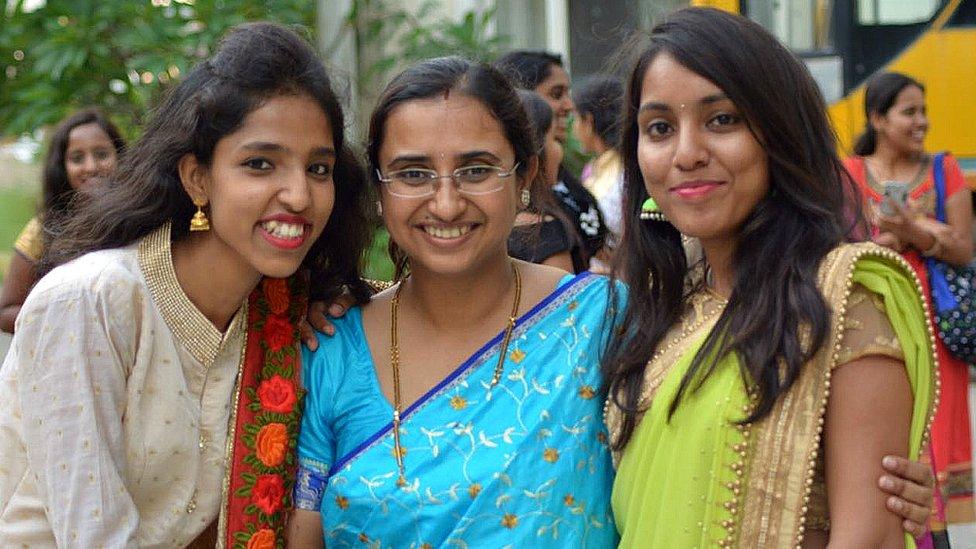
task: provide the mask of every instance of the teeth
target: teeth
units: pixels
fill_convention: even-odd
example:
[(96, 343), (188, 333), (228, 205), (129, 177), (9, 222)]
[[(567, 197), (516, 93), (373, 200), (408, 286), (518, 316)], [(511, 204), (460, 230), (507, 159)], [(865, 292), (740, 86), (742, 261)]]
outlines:
[(304, 226), (301, 224), (295, 224), (276, 221), (275, 220), (263, 222), (261, 225), (265, 230), (274, 236), (281, 238), (296, 238), (300, 236), (304, 233)]
[(424, 226), (424, 230), (429, 234), (437, 238), (450, 239), (458, 238), (470, 231), (470, 226), (465, 226), (444, 228), (429, 226)]

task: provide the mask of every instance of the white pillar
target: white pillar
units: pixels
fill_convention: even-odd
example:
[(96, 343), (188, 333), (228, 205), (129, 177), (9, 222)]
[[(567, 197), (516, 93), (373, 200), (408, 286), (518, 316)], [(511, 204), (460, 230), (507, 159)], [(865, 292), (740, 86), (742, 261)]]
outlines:
[(571, 72), (569, 50), (569, 18), (567, 0), (545, 0), (546, 51), (562, 54), (564, 69)]
[(358, 133), (357, 114), (359, 107), (358, 72), (358, 59), (354, 31), (347, 25), (348, 15), (352, 8), (353, 0), (318, 0), (317, 7), (318, 47), (322, 55), (337, 92), (346, 102), (344, 110), (347, 125), (353, 125), (351, 136)]

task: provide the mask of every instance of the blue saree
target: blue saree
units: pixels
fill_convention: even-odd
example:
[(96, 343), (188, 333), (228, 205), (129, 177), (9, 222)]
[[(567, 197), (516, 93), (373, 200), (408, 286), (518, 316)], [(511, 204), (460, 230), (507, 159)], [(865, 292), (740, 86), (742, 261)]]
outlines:
[(416, 547), (615, 547), (618, 540), (609, 505), (613, 473), (602, 416), (599, 361), (612, 328), (607, 279), (585, 273), (564, 278), (554, 292), (517, 320), (500, 384), (488, 391), (502, 337), (501, 332), (404, 412), (400, 431), (407, 485), (398, 488), (390, 420), (392, 408), (380, 390), (357, 308), (336, 322), (336, 337), (320, 337), (318, 351), (305, 353), (306, 405), (298, 444), (299, 472), (295, 492), (296, 507), (321, 512), (326, 546)]

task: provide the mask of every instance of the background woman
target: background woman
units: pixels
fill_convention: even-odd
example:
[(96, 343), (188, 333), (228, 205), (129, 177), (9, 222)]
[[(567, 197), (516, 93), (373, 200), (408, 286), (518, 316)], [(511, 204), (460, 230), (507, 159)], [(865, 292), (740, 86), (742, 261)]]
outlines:
[(574, 277), (558, 269), (511, 259), (506, 245), (519, 210), (529, 205), (527, 188), (538, 170), (537, 145), (520, 101), (505, 77), (489, 66), (453, 57), (424, 61), (396, 76), (382, 95), (370, 123), (368, 156), (375, 182), (380, 189), (383, 220), (395, 245), (399, 284), (336, 321), (336, 336), (320, 339), (317, 352), (305, 354), (306, 405), (299, 445), (299, 481), (295, 496), (297, 509), (289, 526), (289, 543), (295, 547), (354, 544), (432, 546), (613, 547), (617, 537), (609, 513), (610, 460), (600, 419), (599, 358), (606, 340), (607, 280), (587, 274)]
[(16, 317), (30, 289), (37, 280), (36, 265), (44, 253), (46, 235), (51, 234), (58, 221), (69, 215), (69, 207), (76, 191), (85, 189), (98, 179), (108, 177), (114, 171), (125, 144), (118, 130), (104, 114), (95, 109), (86, 109), (75, 113), (58, 124), (51, 138), (44, 164), (42, 184), (43, 201), (37, 215), (29, 221), (15, 242), (13, 255), (0, 294), (0, 330), (13, 334)]
[(624, 95), (624, 84), (618, 77), (607, 75), (594, 75), (583, 79), (571, 93), (578, 112), (574, 122), (574, 131), (583, 152), (597, 156), (583, 170), (582, 183), (595, 197), (612, 240), (611, 245), (615, 246), (622, 234), (623, 165), (618, 150), (620, 139), (620, 127)]
[[(930, 336), (916, 280), (897, 254), (872, 244), (843, 244), (851, 224), (844, 207), (846, 181), (819, 90), (804, 66), (771, 35), (751, 20), (709, 8), (678, 10), (653, 29), (629, 80), (622, 151), (626, 171), (628, 223), (621, 248), (622, 272), (632, 291), (622, 336), (614, 343), (606, 364), (611, 397), (607, 420), (619, 460), (612, 504), (624, 547), (771, 546), (900, 546), (904, 537), (895, 516), (886, 513), (877, 482), (882, 455), (907, 452), (916, 458), (929, 421), (936, 388)], [(705, 255), (702, 264), (687, 265), (681, 235), (698, 238)], [(654, 219), (641, 224), (638, 211), (649, 194), (662, 209)]]
[[(515, 86), (535, 91), (552, 107), (554, 132), (557, 141), (564, 145), (568, 136), (569, 118), (574, 108), (570, 92), (570, 80), (559, 55), (544, 52), (523, 50), (507, 53), (494, 64), (509, 77)], [(587, 269), (591, 258), (599, 256), (605, 244), (607, 231), (595, 199), (581, 184), (578, 178), (560, 164), (553, 189), (568, 218), (573, 222), (578, 238), (583, 244), (579, 260), (574, 260), (574, 264), (581, 263), (576, 269), (577, 273)]]
[(538, 148), (539, 170), (535, 181), (530, 186), (530, 204), (518, 216), (508, 243), (510, 255), (515, 258), (556, 267), (572, 273), (585, 268), (580, 251), (581, 243), (576, 237), (576, 232), (559, 208), (558, 201), (552, 190), (563, 155), (562, 145), (555, 139), (555, 128), (552, 108), (537, 93), (527, 90), (516, 90), (531, 123), (536, 144)]
[[(855, 156), (846, 161), (846, 166), (858, 185), (867, 205), (876, 242), (901, 253), (918, 274), (931, 312), (932, 308), (925, 256), (956, 265), (966, 265), (972, 258), (972, 205), (962, 171), (952, 155), (944, 155), (943, 167), (947, 224), (937, 221), (933, 157), (925, 152), (924, 139), (929, 127), (923, 85), (907, 76), (897, 73), (883, 73), (871, 79), (865, 93), (866, 131), (855, 144)], [(941, 495), (949, 497), (945, 515), (949, 522), (974, 522), (970, 427), (968, 398), (969, 378), (967, 364), (950, 354), (940, 338), (936, 338), (941, 387), (939, 405), (933, 426), (932, 449)], [(887, 181), (906, 183), (910, 187), (906, 204), (889, 203), (890, 216), (881, 211)]]
[(285, 495), (291, 487), (287, 450), (297, 433), (297, 319), (305, 315), (297, 281), (283, 281), (302, 265), (316, 268), (322, 285), (358, 284), (357, 264), (365, 242), (365, 189), (360, 171), (344, 145), (342, 112), (324, 68), (307, 42), (282, 27), (264, 23), (239, 26), (224, 39), (215, 55), (194, 69), (168, 96), (109, 184), (99, 187), (47, 249), (47, 262), (58, 266), (40, 280), (28, 298), (0, 376), (0, 538), (5, 546), (185, 546), (193, 542), (215, 545), (218, 513), (223, 545), (255, 538), (259, 547), (281, 537)]

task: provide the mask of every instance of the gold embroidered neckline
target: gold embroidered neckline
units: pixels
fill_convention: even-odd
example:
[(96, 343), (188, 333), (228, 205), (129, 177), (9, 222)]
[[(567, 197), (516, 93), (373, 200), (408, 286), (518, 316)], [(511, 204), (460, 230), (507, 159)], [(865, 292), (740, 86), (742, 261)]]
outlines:
[(244, 307), (238, 310), (224, 334), (220, 332), (192, 302), (182, 289), (176, 276), (172, 261), (170, 224), (167, 223), (143, 238), (139, 245), (138, 255), (140, 267), (154, 301), (165, 321), (179, 342), (187, 348), (193, 357), (208, 367), (214, 362), (223, 345), (241, 330), (244, 319)]

